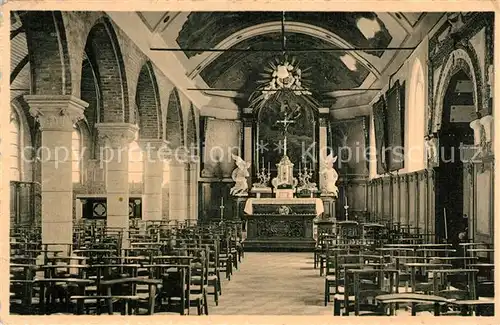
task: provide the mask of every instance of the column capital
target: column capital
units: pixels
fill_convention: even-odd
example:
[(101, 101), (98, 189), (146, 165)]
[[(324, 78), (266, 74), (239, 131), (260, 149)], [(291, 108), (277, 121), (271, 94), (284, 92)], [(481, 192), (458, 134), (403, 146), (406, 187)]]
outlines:
[(168, 142), (164, 140), (160, 139), (139, 139), (138, 142), (139, 145), (143, 151), (151, 150), (156, 151), (165, 150), (168, 146)]
[(139, 129), (138, 125), (127, 123), (98, 123), (95, 125), (98, 130), (98, 137), (102, 140), (106, 141), (112, 148), (117, 149), (125, 147), (129, 145), (135, 138), (136, 134)]
[(82, 100), (71, 95), (25, 95), (24, 98), (30, 108), (29, 112), (40, 124), (40, 128), (42, 131), (46, 130), (59, 131), (72, 131), (75, 123), (84, 117), (84, 110), (89, 104)]

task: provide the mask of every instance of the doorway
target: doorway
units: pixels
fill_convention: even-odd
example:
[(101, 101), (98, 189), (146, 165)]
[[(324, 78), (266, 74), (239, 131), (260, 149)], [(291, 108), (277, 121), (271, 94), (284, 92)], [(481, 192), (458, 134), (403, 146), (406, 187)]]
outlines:
[(439, 166), (436, 170), (436, 199), (435, 210), (436, 222), (435, 226), (437, 242), (447, 242), (458, 246), (460, 233), (468, 233), (468, 219), (464, 217), (464, 147), (474, 145), (473, 131), (468, 124), (476, 118), (476, 114), (473, 95), (473, 89), (474, 85), (471, 79), (463, 70), (459, 70), (451, 79), (443, 101), (443, 116), (439, 136), (440, 151), (439, 156)]

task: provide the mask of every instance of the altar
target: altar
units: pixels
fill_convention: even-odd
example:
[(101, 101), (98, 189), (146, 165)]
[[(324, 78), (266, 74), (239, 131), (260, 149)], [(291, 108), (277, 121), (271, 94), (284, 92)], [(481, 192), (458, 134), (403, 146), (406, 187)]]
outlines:
[(323, 214), (324, 210), (323, 201), (318, 198), (288, 198), (284, 199), (276, 198), (249, 198), (246, 202), (244, 209), (247, 233), (247, 238), (243, 243), (245, 251), (312, 251), (316, 245), (313, 236), (314, 219)]
[[(233, 156), (237, 167), (232, 175), (235, 185), (230, 192), (235, 198), (238, 207), (236, 215), (245, 222), (246, 238), (243, 242), (245, 251), (313, 251), (315, 247), (315, 221), (335, 217), (331, 212), (338, 194), (336, 183), (338, 175), (333, 166), (337, 158), (327, 152), (327, 132), (326, 128), (329, 110), (319, 108), (306, 93), (283, 89), (277, 96), (256, 93), (256, 99), (244, 113), (244, 157)], [(288, 73), (290, 67), (281, 66), (280, 70), (282, 74)], [(252, 132), (253, 122), (257, 132)], [(318, 133), (315, 126), (320, 125)], [(253, 164), (247, 163), (253, 159)]]

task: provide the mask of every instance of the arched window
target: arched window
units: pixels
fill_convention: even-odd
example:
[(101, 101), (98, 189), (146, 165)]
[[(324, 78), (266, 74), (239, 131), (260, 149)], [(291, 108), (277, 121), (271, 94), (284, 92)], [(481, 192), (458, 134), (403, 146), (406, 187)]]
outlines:
[(142, 151), (137, 141), (138, 139), (138, 132), (134, 141), (130, 144), (129, 149), (129, 171), (128, 175), (129, 183), (139, 183), (143, 182), (143, 156)]
[(426, 110), (426, 99), (425, 86), (426, 88), (425, 78), (420, 60), (416, 58), (412, 71), (409, 98), (409, 107), (406, 126), (407, 125), (406, 148), (405, 152), (407, 157), (405, 157), (408, 172), (419, 170), (425, 168), (425, 153), (424, 140), (425, 132)]
[(21, 140), (21, 134), (20, 121), (17, 113), (13, 112), (11, 114), (9, 126), (10, 126), (10, 137), (9, 141), (10, 157), (10, 181), (21, 181), (21, 147), (22, 149)]
[(72, 134), (72, 182), (75, 183), (80, 183), (81, 179), (81, 162), (80, 160), (82, 144), (81, 143), (81, 134), (79, 130), (75, 124)]

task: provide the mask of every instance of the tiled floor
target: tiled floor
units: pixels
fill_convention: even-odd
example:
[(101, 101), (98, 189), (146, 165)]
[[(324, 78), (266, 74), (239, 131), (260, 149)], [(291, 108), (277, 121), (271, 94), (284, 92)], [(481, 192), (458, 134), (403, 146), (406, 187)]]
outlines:
[(219, 298), (219, 306), (215, 306), (213, 296), (209, 296), (209, 314), (215, 315), (333, 315), (333, 306), (325, 307), (323, 303), (324, 279), (319, 276), (319, 270), (313, 268), (313, 253), (252, 253), (248, 252), (237, 270), (235, 270), (230, 281), (224, 280), (222, 290), (222, 294)]

